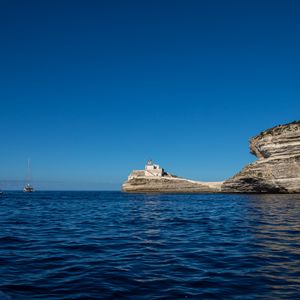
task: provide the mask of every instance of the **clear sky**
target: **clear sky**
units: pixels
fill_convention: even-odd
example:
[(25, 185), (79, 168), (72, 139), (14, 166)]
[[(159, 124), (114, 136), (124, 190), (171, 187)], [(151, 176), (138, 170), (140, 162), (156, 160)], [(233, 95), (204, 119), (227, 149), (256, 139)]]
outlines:
[(269, 127), (299, 119), (300, 107), (300, 1), (226, 1), (222, 0), (148, 1), (82, 1), (47, 0), (27, 1), (1, 0), (0, 5), (0, 114), (1, 136), (0, 177), (3, 187), (18, 187), (25, 178), (28, 156), (32, 161), (32, 173), (39, 189), (118, 189), (131, 170), (142, 168), (147, 159), (151, 158), (174, 174), (197, 180), (220, 180), (231, 176), (255, 158), (249, 154), (248, 139)]

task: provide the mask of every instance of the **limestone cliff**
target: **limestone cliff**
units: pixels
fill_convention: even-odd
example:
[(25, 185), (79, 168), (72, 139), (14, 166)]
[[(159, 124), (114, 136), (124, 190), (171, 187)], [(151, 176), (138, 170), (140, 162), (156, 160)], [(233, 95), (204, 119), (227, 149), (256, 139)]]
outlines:
[(248, 165), (237, 174), (223, 183), (222, 188), (222, 192), (268, 192), (291, 193), (300, 192), (300, 120), (292, 123), (277, 126), (264, 131), (250, 140), (250, 149), (251, 153), (257, 156), (258, 160)]
[(200, 182), (177, 177), (166, 172), (163, 169), (149, 161), (145, 167), (145, 170), (137, 170), (132, 172), (122, 187), (122, 191), (137, 193), (149, 192), (160, 193), (214, 193), (218, 192), (231, 193), (300, 193), (300, 120), (292, 123), (277, 126), (264, 131), (250, 140), (250, 151), (259, 159), (244, 168), (236, 175), (223, 182)]

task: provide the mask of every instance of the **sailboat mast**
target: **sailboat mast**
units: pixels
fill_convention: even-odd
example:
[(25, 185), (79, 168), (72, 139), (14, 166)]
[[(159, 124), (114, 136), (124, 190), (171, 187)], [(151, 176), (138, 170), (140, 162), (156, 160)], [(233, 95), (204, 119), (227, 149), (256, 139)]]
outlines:
[(27, 178), (29, 184), (31, 180), (31, 173), (30, 162), (30, 158), (28, 158), (28, 164), (27, 168), (28, 166), (27, 171), (28, 171)]
[(30, 158), (28, 158), (27, 163), (27, 185), (26, 183), (23, 189), (23, 192), (30, 193), (34, 191), (33, 187), (31, 185), (31, 171)]

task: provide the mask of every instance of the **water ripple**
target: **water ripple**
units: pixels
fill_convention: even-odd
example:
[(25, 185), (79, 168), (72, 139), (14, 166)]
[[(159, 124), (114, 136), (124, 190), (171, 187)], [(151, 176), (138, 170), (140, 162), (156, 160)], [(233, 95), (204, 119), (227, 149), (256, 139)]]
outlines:
[(12, 191), (0, 199), (1, 204), (0, 219), (0, 299), (28, 300), (35, 299), (51, 300), (58, 299), (251, 299), (300, 299), (300, 222), (300, 195), (130, 195), (117, 192), (37, 192), (29, 195)]

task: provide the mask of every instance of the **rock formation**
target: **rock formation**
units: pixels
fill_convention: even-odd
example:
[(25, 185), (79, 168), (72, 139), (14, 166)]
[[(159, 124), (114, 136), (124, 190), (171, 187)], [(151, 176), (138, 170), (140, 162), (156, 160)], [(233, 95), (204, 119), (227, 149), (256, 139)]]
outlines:
[(145, 170), (136, 170), (132, 171), (128, 178), (128, 180), (123, 184), (122, 189), (124, 192), (137, 193), (213, 193), (220, 192), (222, 182), (200, 182), (182, 178), (178, 177), (166, 172), (161, 168), (157, 165), (153, 164), (152, 161), (148, 161), (145, 167)]
[(124, 192), (139, 193), (216, 193), (221, 191), (220, 189), (222, 182), (218, 183), (216, 182), (212, 183), (206, 182), (199, 182), (186, 179), (169, 176), (164, 176), (160, 178), (135, 177), (127, 181), (123, 184), (122, 189)]
[(280, 125), (264, 131), (250, 140), (250, 149), (251, 153), (257, 156), (258, 160), (248, 165), (237, 174), (223, 183), (222, 188), (222, 192), (255, 192), (259, 193), (263, 192), (274, 193), (293, 193), (300, 192), (300, 120), (286, 125)]
[(178, 193), (281, 193), (300, 193), (300, 120), (292, 123), (277, 126), (262, 132), (250, 140), (250, 150), (258, 159), (258, 160), (246, 166), (236, 175), (223, 182), (200, 182), (177, 177), (166, 172), (161, 168), (150, 161), (146, 164), (145, 170), (137, 170), (132, 172), (122, 187), (123, 191), (128, 192), (133, 192)]

